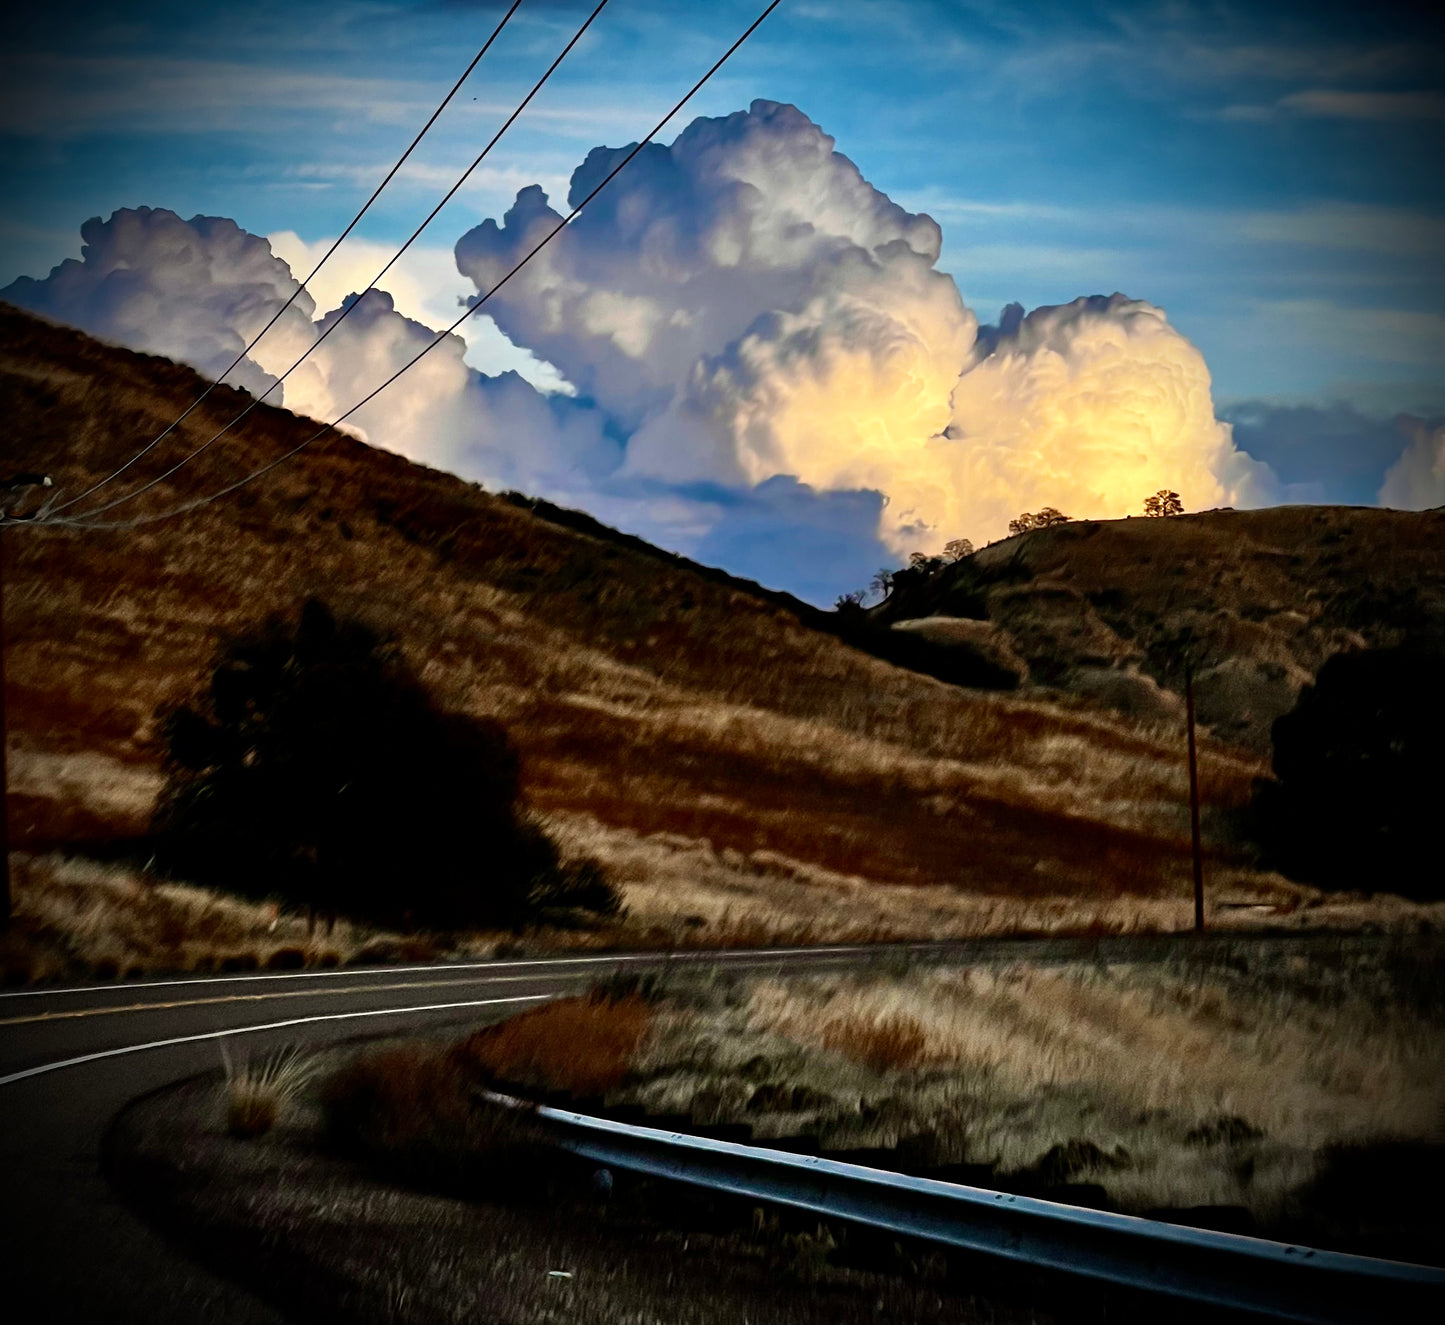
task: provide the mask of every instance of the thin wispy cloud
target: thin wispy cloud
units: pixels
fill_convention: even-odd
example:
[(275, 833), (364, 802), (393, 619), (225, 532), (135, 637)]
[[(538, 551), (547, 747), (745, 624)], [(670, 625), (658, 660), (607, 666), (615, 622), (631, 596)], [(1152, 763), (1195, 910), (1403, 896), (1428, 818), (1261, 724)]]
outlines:
[(1269, 103), (1237, 103), (1224, 106), (1217, 113), (1219, 118), (1228, 121), (1264, 123), (1297, 117), (1381, 122), (1402, 121), (1436, 122), (1445, 120), (1445, 95), (1430, 91), (1387, 92), (1310, 89), (1289, 94)]
[(229, 62), (151, 58), (95, 58), (79, 56), (16, 56), (0, 58), (0, 132), (30, 136), (67, 136), (84, 132), (192, 134), (254, 132), (278, 112), (288, 117), (319, 110), (359, 117), (364, 122), (381, 124), (411, 122), (432, 105), (433, 90), (407, 81), (320, 74), (313, 70), (267, 68)]

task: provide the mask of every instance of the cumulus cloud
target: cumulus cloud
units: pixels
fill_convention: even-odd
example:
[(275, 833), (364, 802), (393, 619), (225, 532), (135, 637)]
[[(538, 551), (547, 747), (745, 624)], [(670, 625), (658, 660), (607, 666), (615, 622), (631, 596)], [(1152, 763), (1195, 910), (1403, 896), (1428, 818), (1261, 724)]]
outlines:
[(1403, 421), (1411, 441), (1387, 474), (1378, 494), (1381, 505), (1410, 510), (1421, 510), (1445, 505), (1445, 421), (1410, 419)]
[[(43, 280), (22, 277), (0, 292), (2, 298), (129, 347), (186, 362), (212, 378), (220, 375), (298, 287), (288, 266), (273, 255), (266, 241), (225, 218), (197, 216), (186, 222), (170, 210), (144, 208), (118, 210), (107, 222), (93, 217), (82, 226), (82, 259), (66, 259)], [(266, 339), (267, 348), (276, 359), (293, 350), (292, 362), (310, 339), (314, 302), (303, 292)], [(274, 382), (257, 359), (246, 359), (228, 379), (255, 392)]]
[[(626, 472), (678, 483), (699, 480), (754, 486), (784, 475), (820, 491), (879, 491), (888, 498), (877, 531), (893, 552), (939, 549), (950, 537), (996, 538), (1025, 506), (1051, 504), (1094, 516), (1121, 516), (1161, 485), (1178, 489), (1190, 505), (1246, 504), (1271, 494), (1268, 472), (1240, 454), (1214, 414), (1204, 359), (1155, 306), (1117, 296), (1039, 310), (983, 336), (950, 277), (936, 270), (941, 234), (930, 217), (908, 213), (868, 183), (825, 133), (794, 107), (759, 101), (748, 112), (694, 122), (671, 146), (652, 145), (520, 275), (487, 303), (501, 330), (554, 364), (629, 433)], [(484, 293), (561, 218), (538, 187), (522, 190), (500, 224), (487, 220), (458, 241), (457, 265)], [(623, 149), (596, 149), (573, 176), (569, 204), (586, 195)]]
[[(794, 107), (759, 100), (746, 112), (692, 122), (671, 145), (651, 144), (482, 311), (530, 363), (552, 364), (576, 396), (539, 391), (515, 372), (489, 376), (466, 362), (467, 345), (454, 335), (352, 418), (372, 442), (497, 487), (516, 487), (578, 506), (670, 547), (826, 602), (909, 550), (938, 551), (951, 537), (998, 538), (1019, 511), (1052, 504), (1080, 517), (1122, 516), (1163, 485), (1179, 490), (1189, 508), (1248, 504), (1275, 494), (1271, 472), (1235, 447), (1229, 425), (1216, 420), (1204, 358), (1154, 305), (1121, 296), (1085, 298), (1027, 313), (1013, 306), (995, 327), (982, 327), (938, 262), (942, 235), (931, 217), (906, 211), (869, 183), (821, 129)], [(265, 241), (227, 221), (141, 209), (86, 223), (83, 260), (61, 264), (46, 281), (17, 281), (0, 295), (115, 340), (219, 372), (294, 289), (297, 278)], [(441, 309), (423, 298), (407, 268), (393, 294), (369, 292), (283, 388), (287, 407), (328, 420), (352, 405), (430, 342)], [(562, 219), (540, 186), (523, 187), (501, 220), (483, 220), (456, 243), (456, 269), (482, 295)], [(269, 383), (355, 300), (339, 298), (342, 263), (328, 288), (323, 317), (304, 294), (247, 362), (248, 387)], [(572, 175), (569, 206), (590, 192), (627, 149), (595, 148)], [(309, 260), (315, 249), (289, 234), (277, 237), (293, 260)]]
[[(186, 221), (166, 209), (120, 209), (105, 221), (95, 217), (82, 226), (82, 259), (63, 262), (44, 281), (22, 278), (0, 291), (0, 297), (132, 348), (173, 358), (214, 377), (222, 372), (300, 285), (265, 239), (248, 233), (228, 219), (198, 216)], [(514, 372), (485, 376), (464, 363), (465, 342), (452, 335), (348, 422), (369, 441), (499, 487), (581, 487), (617, 464), (618, 445), (604, 436), (601, 417), (564, 399), (543, 395)], [(357, 298), (351, 294), (319, 319), (310, 293), (304, 290), (228, 380), (291, 410), (326, 421), (339, 416), (422, 350), (436, 335), (431, 328), (398, 312), (390, 293), (372, 290), (280, 386), (275, 384)]]

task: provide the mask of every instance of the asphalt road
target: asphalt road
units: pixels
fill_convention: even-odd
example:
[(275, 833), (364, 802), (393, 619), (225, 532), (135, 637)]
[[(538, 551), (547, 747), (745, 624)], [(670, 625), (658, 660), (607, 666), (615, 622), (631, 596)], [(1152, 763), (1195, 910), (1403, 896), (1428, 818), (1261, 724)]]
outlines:
[(877, 948), (831, 948), (628, 956), (613, 955), (170, 979), (0, 993), (0, 1300), (7, 1318), (18, 1322), (221, 1322), (250, 1325), (282, 1319), (243, 1288), (190, 1262), (119, 1201), (100, 1170), (101, 1145), (110, 1120), (131, 1100), (190, 1076), (219, 1068), (221, 1040), (236, 1054), (257, 1054), (295, 1043), (318, 1046), (364, 1035), (478, 1024), (580, 987), (612, 970), (698, 963), (742, 970), (848, 967), (878, 960)]
[[(693, 963), (739, 970), (853, 968), (888, 959), (889, 950), (860, 945), (798, 949), (589, 956), (185, 978), (0, 993), (0, 1300), (7, 1318), (19, 1322), (223, 1322), (233, 1325), (279, 1322), (280, 1317), (243, 1288), (189, 1261), (120, 1202), (100, 1171), (101, 1146), (110, 1121), (131, 1100), (187, 1077), (219, 1068), (222, 1040), (236, 1054), (256, 1054), (293, 1044), (320, 1046), (351, 1038), (484, 1022), (579, 987), (613, 970)], [(1152, 960), (1177, 950), (1178, 939), (1115, 939), (1095, 942), (982, 941), (955, 945), (912, 945), (913, 949), (946, 952), (952, 961), (1043, 960)], [(1248, 943), (1236, 934), (1202, 942)]]

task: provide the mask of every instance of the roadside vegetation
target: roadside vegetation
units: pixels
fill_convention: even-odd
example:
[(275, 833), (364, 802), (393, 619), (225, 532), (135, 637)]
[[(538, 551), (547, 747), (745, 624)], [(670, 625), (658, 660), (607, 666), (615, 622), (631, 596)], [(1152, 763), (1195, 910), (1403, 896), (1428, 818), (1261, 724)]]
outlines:
[(327, 934), (311, 931), (304, 913), (288, 912), (272, 902), (250, 900), (214, 890), (170, 882), (131, 867), (52, 855), (33, 857), (21, 854), (12, 858), (15, 913), (10, 927), (0, 938), (0, 968), (6, 983), (79, 978), (114, 979), (169, 972), (212, 973), (430, 959), (438, 954), (438, 944), (424, 936), (405, 936), (366, 928), (341, 918)]
[(447, 1118), (483, 1085), (574, 1103), (669, 1127), (716, 1129), (771, 1145), (798, 1145), (862, 1162), (1164, 1218), (1429, 1259), (1441, 1226), (1427, 1189), (1445, 1169), (1445, 997), (1437, 977), (1438, 943), (1327, 940), (1176, 954), (1163, 962), (1125, 966), (1024, 964), (746, 980), (694, 972), (661, 979), (625, 980), (524, 1014), (453, 1045), (414, 1051), (446, 1068), (452, 1086), (434, 1096), (416, 1093), (414, 1063), (363, 1057), (331, 1092), (331, 1108), (351, 1108), (351, 1136), (357, 1138), (355, 1080), (364, 1079), (369, 1106), (408, 1113), (407, 1136), (428, 1135), (433, 1108)]
[(294, 1047), (255, 1060), (234, 1058), (222, 1039), (220, 1043), (225, 1071), (223, 1098), (227, 1133), (236, 1138), (254, 1138), (273, 1130), (286, 1109), (294, 1105), (316, 1073), (317, 1061)]

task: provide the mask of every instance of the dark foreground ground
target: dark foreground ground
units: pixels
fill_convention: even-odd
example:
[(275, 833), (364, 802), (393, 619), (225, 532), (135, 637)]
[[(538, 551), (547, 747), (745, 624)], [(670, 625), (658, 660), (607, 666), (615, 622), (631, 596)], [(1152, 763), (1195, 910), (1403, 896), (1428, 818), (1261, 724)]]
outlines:
[(287, 1317), (309, 1321), (494, 1323), (498, 1325), (737, 1325), (853, 1325), (864, 1322), (1028, 1322), (1193, 1319), (1182, 1307), (1080, 1281), (867, 1233), (618, 1173), (606, 1199), (595, 1192), (591, 1171), (561, 1158), (484, 1190), (459, 1184), (447, 1194), (396, 1185), (326, 1148), (317, 1114), (302, 1107), (286, 1126), (259, 1140), (232, 1140), (222, 1129), (218, 1079), (208, 1075), (155, 1094), (127, 1108), (106, 1137), (105, 1166), (124, 1198), (192, 1255), (245, 1285)]

